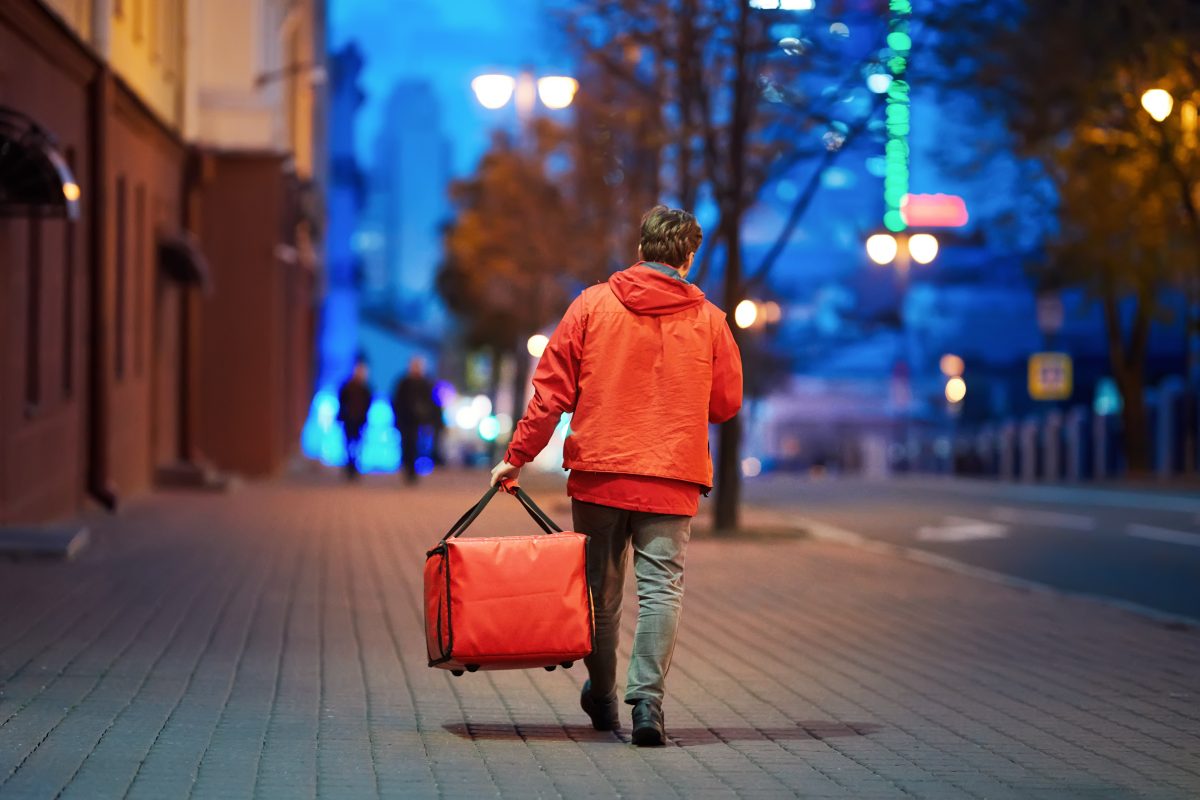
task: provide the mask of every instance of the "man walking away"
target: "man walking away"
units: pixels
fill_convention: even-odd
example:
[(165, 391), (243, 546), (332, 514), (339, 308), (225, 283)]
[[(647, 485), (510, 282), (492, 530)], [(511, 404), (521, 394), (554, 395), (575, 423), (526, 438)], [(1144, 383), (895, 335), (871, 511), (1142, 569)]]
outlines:
[(515, 476), (546, 446), (563, 412), (572, 412), (571, 430), (564, 446), (564, 467), (571, 470), (566, 490), (572, 498), (573, 529), (589, 535), (588, 578), (595, 604), (596, 648), (585, 661), (590, 676), (581, 693), (581, 705), (598, 731), (620, 728), (616, 681), (616, 656), (625, 570), (631, 545), (640, 607), (623, 699), (632, 706), (633, 742), (640, 747), (665, 743), (662, 702), (680, 618), (685, 552), (701, 492), (707, 493), (713, 484), (707, 425), (731, 419), (741, 406), (742, 384), (741, 358), (724, 314), (685, 279), (702, 240), (702, 230), (691, 213), (658, 205), (643, 216), (637, 264), (584, 291), (571, 305), (550, 340), (533, 376), (535, 393), (501, 463), (492, 470), (492, 482)]
[(422, 427), (434, 425), (440, 410), (434, 398), (434, 387), (425, 374), (424, 359), (414, 356), (410, 361), (408, 371), (393, 387), (392, 404), (396, 427), (400, 433), (404, 476), (407, 483), (415, 484), (418, 478), (416, 467), (418, 457), (420, 431)]
[(338, 419), (343, 425), (346, 444), (346, 459), (345, 470), (347, 479), (354, 480), (359, 476), (362, 431), (366, 424), (372, 397), (372, 391), (368, 381), (368, 368), (364, 359), (358, 358), (356, 362), (351, 376), (340, 387), (338, 396), (339, 402)]

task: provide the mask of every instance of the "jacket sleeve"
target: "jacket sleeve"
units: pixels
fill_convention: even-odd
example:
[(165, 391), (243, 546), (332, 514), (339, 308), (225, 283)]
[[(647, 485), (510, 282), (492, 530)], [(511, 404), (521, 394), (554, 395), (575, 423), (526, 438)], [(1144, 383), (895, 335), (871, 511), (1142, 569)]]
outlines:
[(535, 458), (548, 443), (564, 412), (574, 412), (578, 394), (578, 378), (586, 321), (582, 295), (572, 303), (551, 337), (538, 363), (533, 376), (534, 395), (517, 427), (505, 456), (507, 462), (516, 466), (522, 466)]
[(740, 352), (727, 321), (722, 317), (714, 342), (712, 384), (709, 403), (709, 422), (714, 423), (722, 423), (732, 418), (740, 409), (742, 402), (742, 365)]

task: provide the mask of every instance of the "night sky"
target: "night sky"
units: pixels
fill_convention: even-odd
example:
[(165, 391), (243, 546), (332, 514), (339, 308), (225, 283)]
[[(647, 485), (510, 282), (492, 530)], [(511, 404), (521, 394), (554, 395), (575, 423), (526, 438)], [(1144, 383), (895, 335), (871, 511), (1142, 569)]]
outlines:
[(335, 50), (352, 40), (357, 41), (366, 58), (361, 84), (368, 97), (359, 118), (358, 150), (361, 163), (369, 168), (374, 159), (373, 145), (382, 120), (382, 109), (393, 84), (400, 79), (427, 79), (433, 82), (443, 107), (442, 130), (451, 142), (454, 173), (461, 175), (469, 172), (487, 144), (488, 130), (512, 117), (511, 108), (494, 112), (478, 107), (469, 85), (473, 76), (490, 71), (514, 72), (528, 65), (541, 74), (570, 73), (569, 64), (553, 32), (555, 26), (541, 15), (541, 0), (334, 0), (330, 7), (330, 44)]

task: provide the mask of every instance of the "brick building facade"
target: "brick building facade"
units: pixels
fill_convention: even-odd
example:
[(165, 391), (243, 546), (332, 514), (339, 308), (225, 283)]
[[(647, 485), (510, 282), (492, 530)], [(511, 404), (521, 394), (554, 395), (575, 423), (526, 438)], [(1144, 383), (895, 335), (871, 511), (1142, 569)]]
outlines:
[[(79, 213), (69, 220), (60, 206), (15, 203), (23, 190), (9, 160), (0, 160), (0, 379), (0, 526), (72, 515), (92, 496), (112, 506), (153, 486), (157, 477), (209, 467), (253, 475), (273, 473), (294, 449), (310, 395), (315, 279), (313, 190), (317, 92), (299, 68), (320, 63), (323, 12), (319, 3), (154, 3), (9, 0), (0, 4), (0, 119), (16, 120), (18, 128), (0, 128), (0, 150), (27, 128), (69, 166)], [(211, 98), (230, 88), (205, 85), (204, 49), (230, 59), (228, 30), (240, 25), (255, 32), (238, 44), (256, 51), (240, 59), (248, 68), (233, 78), (264, 97), (258, 111), (272, 135), (256, 140), (227, 124), (213, 136), (204, 127)], [(285, 78), (263, 86), (274, 69)]]

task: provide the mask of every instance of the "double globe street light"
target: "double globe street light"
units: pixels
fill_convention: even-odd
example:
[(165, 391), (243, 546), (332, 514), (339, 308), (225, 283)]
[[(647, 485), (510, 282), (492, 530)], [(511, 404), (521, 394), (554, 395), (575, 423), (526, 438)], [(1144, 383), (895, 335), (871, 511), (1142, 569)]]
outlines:
[(935, 236), (928, 233), (902, 234), (898, 236), (890, 233), (877, 233), (867, 238), (866, 251), (872, 261), (882, 266), (895, 262), (901, 271), (906, 271), (912, 261), (925, 265), (931, 263), (938, 255), (939, 243)]
[(506, 106), (514, 98), (519, 119), (524, 122), (531, 118), (538, 98), (547, 109), (560, 110), (570, 106), (578, 89), (578, 82), (573, 78), (565, 76), (547, 76), (536, 78), (529, 71), (524, 71), (515, 76), (504, 74), (482, 74), (472, 80), (471, 87), (479, 103), (487, 109), (497, 110)]

